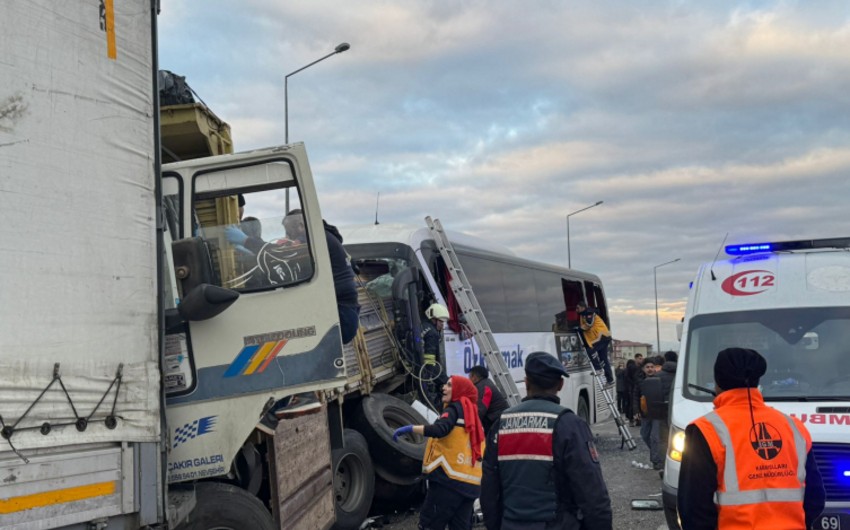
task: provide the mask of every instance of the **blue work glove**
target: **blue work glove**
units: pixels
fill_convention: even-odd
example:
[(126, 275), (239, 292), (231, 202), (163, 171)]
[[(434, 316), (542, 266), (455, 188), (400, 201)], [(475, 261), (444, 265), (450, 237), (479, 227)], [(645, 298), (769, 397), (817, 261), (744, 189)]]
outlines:
[(395, 430), (393, 434), (393, 438), (394, 442), (398, 442), (399, 436), (406, 434), (411, 433), (413, 429), (413, 425), (406, 425)]
[(227, 225), (224, 230), (226, 239), (232, 244), (237, 245), (243, 245), (246, 240), (247, 240), (248, 236), (238, 228), (234, 225)]

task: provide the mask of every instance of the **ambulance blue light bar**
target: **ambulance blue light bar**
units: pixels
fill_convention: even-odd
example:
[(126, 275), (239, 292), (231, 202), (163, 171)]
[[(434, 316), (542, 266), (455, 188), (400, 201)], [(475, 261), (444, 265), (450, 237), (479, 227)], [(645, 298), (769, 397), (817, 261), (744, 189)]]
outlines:
[(802, 240), (779, 242), (751, 243), (736, 245), (726, 245), (725, 250), (727, 255), (736, 256), (757, 253), (814, 249), (823, 248), (850, 248), (850, 237), (843, 238), (835, 238), (812, 240)]

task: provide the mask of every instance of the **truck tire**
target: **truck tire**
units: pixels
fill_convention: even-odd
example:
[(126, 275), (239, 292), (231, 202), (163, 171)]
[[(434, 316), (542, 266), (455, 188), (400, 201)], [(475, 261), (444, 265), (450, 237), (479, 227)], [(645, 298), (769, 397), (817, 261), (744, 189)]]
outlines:
[(424, 485), (423, 475), (400, 475), (391, 468), (375, 465), (375, 491), (374, 502), (384, 508), (398, 509), (405, 510), (413, 505), (421, 498)]
[(332, 451), (335, 511), (336, 517), (335, 530), (354, 530), (358, 529), (367, 516), (373, 499), (375, 484), (375, 476), (366, 441), (362, 435), (353, 429), (344, 429), (344, 447)]
[(404, 476), (416, 476), (420, 474), (426, 443), (426, 437), (411, 433), (399, 438), (398, 442), (393, 441), (393, 432), (398, 428), (405, 425), (424, 425), (428, 423), (418, 412), (401, 399), (385, 394), (373, 394), (362, 399), (355, 420), (355, 426), (366, 438), (372, 457), (376, 464), (387, 469), (393, 469), (396, 474)]
[(203, 482), (195, 484), (196, 505), (186, 520), (178, 526), (178, 530), (278, 530), (270, 512), (258, 498), (238, 487), (229, 484), (214, 482)]

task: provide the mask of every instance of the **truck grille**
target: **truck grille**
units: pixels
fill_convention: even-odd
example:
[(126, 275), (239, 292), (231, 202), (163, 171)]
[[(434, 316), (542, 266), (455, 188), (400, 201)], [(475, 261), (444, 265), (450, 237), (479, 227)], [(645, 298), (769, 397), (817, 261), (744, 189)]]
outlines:
[(822, 443), (813, 443), (812, 450), (817, 464), (823, 479), (827, 502), (850, 502), (850, 476), (844, 476), (844, 473), (850, 471), (850, 445)]

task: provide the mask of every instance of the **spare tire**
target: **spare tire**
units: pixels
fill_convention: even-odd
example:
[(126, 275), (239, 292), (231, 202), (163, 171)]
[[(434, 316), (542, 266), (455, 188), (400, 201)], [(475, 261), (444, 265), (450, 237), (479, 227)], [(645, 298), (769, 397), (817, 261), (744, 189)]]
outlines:
[(421, 467), (426, 445), (426, 436), (409, 433), (399, 438), (398, 442), (393, 441), (393, 434), (396, 429), (405, 425), (425, 425), (428, 421), (408, 404), (400, 399), (386, 394), (373, 394), (362, 399), (353, 423), (368, 441), (370, 453), (376, 464), (386, 469), (391, 469), (399, 476), (418, 476), (421, 472)]
[(335, 530), (358, 530), (367, 516), (373, 500), (375, 484), (375, 476), (366, 441), (360, 433), (351, 429), (344, 429), (344, 447), (332, 450), (332, 462), (334, 474), (334, 500), (336, 516)]

